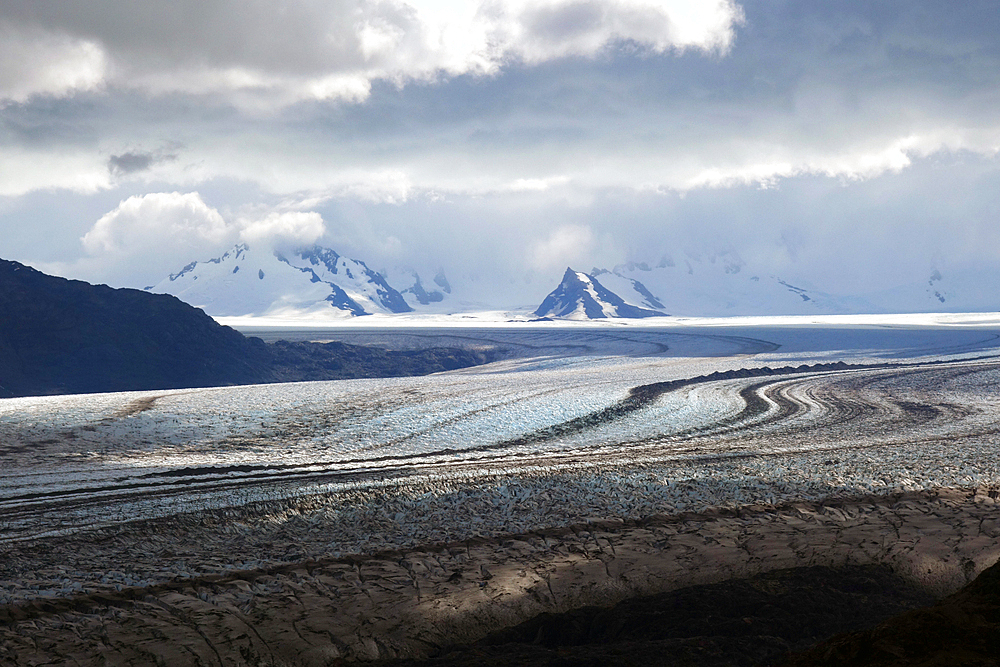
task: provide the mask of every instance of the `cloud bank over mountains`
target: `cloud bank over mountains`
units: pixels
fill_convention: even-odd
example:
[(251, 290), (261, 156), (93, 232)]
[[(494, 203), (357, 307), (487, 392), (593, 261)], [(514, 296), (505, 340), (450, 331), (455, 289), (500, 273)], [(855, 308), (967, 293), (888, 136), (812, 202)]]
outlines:
[(104, 87), (133, 89), (153, 94), (179, 93), (228, 96), (232, 101), (269, 108), (305, 99), (365, 100), (375, 79), (398, 83), (466, 74), (494, 74), (510, 61), (534, 64), (569, 56), (594, 57), (613, 42), (629, 42), (636, 50), (654, 53), (692, 49), (724, 53), (732, 42), (742, 13), (734, 3), (724, 0), (691, 3), (680, 0), (587, 0), (572, 2), (553, 0), (498, 0), (490, 3), (393, 0), (320, 2), (302, 0), (277, 4), (263, 0), (202, 0), (171, 3), (95, 3), (77, 0), (55, 3), (14, 0), (5, 4), (2, 27), (7, 51), (13, 56), (0, 82), (0, 97), (22, 102), (36, 94), (64, 95)]
[(80, 240), (88, 256), (82, 262), (92, 270), (100, 268), (119, 279), (125, 279), (133, 263), (145, 263), (144, 275), (159, 278), (178, 269), (178, 258), (186, 256), (190, 260), (206, 259), (205, 252), (242, 243), (273, 249), (290, 249), (309, 246), (323, 236), (326, 230), (324, 221), (319, 213), (298, 211), (269, 212), (264, 215), (238, 217), (227, 219), (216, 209), (206, 204), (198, 193), (171, 192), (133, 196), (123, 201), (114, 209), (100, 218)]
[(1000, 39), (987, 17), (997, 13), (993, 3), (839, 1), (827, 3), (569, 0), (472, 2), (259, 2), (103, 3), (10, 1), (0, 11), (0, 254), (75, 277), (141, 287), (190, 260), (215, 257), (247, 234), (269, 244), (311, 239), (376, 265), (467, 276), (536, 302), (568, 265), (586, 269), (632, 261), (657, 262), (664, 253), (707, 255), (731, 251), (780, 275), (805, 274), (832, 288), (916, 279), (934, 268), (977, 268), (1000, 263), (997, 156), (1000, 144)]

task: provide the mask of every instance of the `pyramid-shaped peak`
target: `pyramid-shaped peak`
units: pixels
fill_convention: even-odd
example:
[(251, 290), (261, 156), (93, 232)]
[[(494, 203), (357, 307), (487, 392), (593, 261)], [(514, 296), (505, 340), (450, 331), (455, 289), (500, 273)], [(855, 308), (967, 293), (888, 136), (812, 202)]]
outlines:
[(607, 289), (592, 275), (567, 267), (562, 280), (558, 287), (546, 297), (534, 314), (539, 317), (558, 317), (572, 319), (630, 318), (660, 316), (664, 313), (635, 306), (624, 301), (621, 297)]

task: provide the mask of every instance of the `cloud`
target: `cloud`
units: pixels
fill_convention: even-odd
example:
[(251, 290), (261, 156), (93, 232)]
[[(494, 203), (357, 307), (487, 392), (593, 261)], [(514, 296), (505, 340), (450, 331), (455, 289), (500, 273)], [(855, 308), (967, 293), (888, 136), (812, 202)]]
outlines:
[(75, 260), (45, 261), (44, 256), (31, 261), (34, 266), (54, 274), (125, 287), (142, 287), (156, 283), (194, 259), (205, 259), (235, 243), (239, 232), (228, 224), (219, 211), (205, 203), (199, 193), (158, 192), (128, 197), (123, 200), (112, 210), (101, 216), (79, 240), (85, 254)]
[(315, 242), (327, 232), (322, 217), (316, 212), (292, 211), (288, 212), (273, 212), (258, 220), (243, 220), (240, 238), (251, 245), (263, 243), (270, 247), (307, 245)]
[[(590, 227), (579, 225), (566, 225), (556, 229), (545, 238), (534, 242), (530, 247), (529, 252), (532, 268), (542, 272), (548, 272), (581, 262), (587, 261), (594, 244), (594, 237)], [(586, 270), (590, 267), (581, 269), (577, 266), (577, 270)]]
[(83, 193), (93, 193), (107, 188), (110, 184), (107, 171), (98, 155), (94, 152), (76, 146), (40, 147), (19, 145), (5, 146), (0, 141), (0, 197), (15, 197), (33, 191), (60, 188)]
[[(311, 211), (262, 210), (228, 217), (206, 202), (199, 193), (159, 192), (126, 198), (111, 211), (100, 217), (80, 240), (87, 255), (75, 267), (65, 263), (54, 267), (61, 273), (74, 272), (85, 275), (104, 274), (106, 280), (134, 286), (143, 286), (157, 282), (193, 260), (203, 261), (219, 255), (239, 242), (275, 249), (303, 246), (316, 242), (327, 231), (321, 215)], [(122, 277), (127, 274), (133, 275), (129, 280)]]
[(153, 155), (146, 153), (129, 152), (118, 155), (112, 155), (108, 161), (108, 170), (114, 175), (135, 173), (147, 170), (153, 164)]
[[(134, 286), (176, 270), (189, 260), (210, 258), (245, 234), (309, 239), (325, 220), (324, 244), (379, 266), (443, 267), (455, 285), (476, 276), (491, 290), (522, 290), (527, 276), (547, 291), (568, 263), (584, 270), (631, 259), (655, 263), (664, 255), (723, 245), (787, 278), (795, 265), (878, 285), (926, 268), (929, 253), (995, 263), (1000, 134), (1000, 40), (986, 16), (990, 3), (944, 3), (928, 0), (791, 4), (761, 0), (726, 3), (564, 0), (497, 0), (490, 3), (374, 2), (276, 3), (178, 0), (177, 4), (9, 1), (2, 5), (0, 136), (0, 240), (17, 259), (67, 259), (53, 247), (81, 250), (79, 237), (120, 200), (198, 191), (205, 207), (223, 219), (223, 242), (187, 231), (196, 249), (150, 227), (124, 207), (92, 235), (93, 278), (118, 266), (135, 272)], [(153, 211), (167, 221), (183, 201)], [(280, 217), (292, 210), (322, 215), (294, 220)]]
[[(951, 9), (929, 2), (920, 12), (932, 18), (914, 27), (906, 15), (874, 11), (866, 3), (818, 4), (794, 13), (770, 2), (652, 2), (648, 0), (505, 0), (487, 5), (416, 2), (288, 4), (283, 14), (269, 16), (267, 6), (250, 1), (242, 13), (221, 0), (184, 5), (199, 21), (183, 26), (171, 12), (140, 3), (100, 21), (73, 0), (62, 3), (12, 3), (7, 24), (80, 37), (117, 53), (129, 62), (109, 67), (104, 93), (65, 100), (37, 99), (9, 105), (0, 116), (0, 170), (12, 163), (0, 189), (11, 196), (51, 186), (90, 191), (132, 179), (190, 190), (216, 178), (252, 182), (269, 193), (396, 203), (419, 197), (547, 190), (552, 198), (589, 199), (601, 188), (672, 191), (744, 186), (776, 187), (785, 179), (814, 174), (855, 181), (909, 168), (915, 158), (965, 150), (991, 155), (1000, 147), (1000, 57), (991, 34), (983, 34), (969, 17), (950, 23)], [(308, 97), (329, 97), (345, 85), (362, 104), (305, 102), (261, 115), (227, 105), (239, 100), (277, 106)], [(184, 144), (176, 160), (132, 146)], [(72, 155), (76, 170), (47, 168), (32, 176), (31, 162), (53, 164)], [(78, 168), (83, 147), (102, 153), (104, 164)], [(203, 35), (229, 17), (218, 44)], [(320, 39), (315, 33), (336, 15), (343, 19)], [(31, 146), (32, 159), (11, 158)]]
[(123, 201), (112, 211), (102, 216), (81, 240), (86, 251), (92, 255), (103, 254), (132, 255), (161, 253), (167, 249), (186, 249), (194, 251), (207, 246), (215, 246), (232, 237), (233, 233), (218, 211), (205, 203), (198, 193), (185, 193), (171, 192), (129, 197)]
[(618, 41), (630, 41), (652, 53), (662, 53), (672, 50), (682, 51), (687, 48), (726, 52), (735, 38), (735, 26), (742, 22), (742, 12), (734, 2), (653, 2), (646, 0), (626, 0), (614, 3), (597, 0), (565, 0), (553, 2), (520, 2), (505, 27), (509, 35), (509, 51), (518, 55), (525, 61), (535, 63), (566, 56), (592, 56), (608, 45)]
[(60, 30), (48, 30), (32, 25), (17, 24), (4, 20), (0, 9), (0, 103), (4, 99), (20, 102), (39, 94), (64, 95), (74, 91), (95, 89), (102, 85), (107, 74), (106, 53), (98, 42)]
[(506, 190), (510, 192), (543, 192), (555, 186), (565, 185), (570, 181), (569, 177), (563, 176), (554, 176), (546, 178), (518, 178), (502, 187), (501, 190)]
[(176, 160), (178, 156), (172, 153), (167, 153), (162, 151), (148, 152), (133, 150), (117, 155), (111, 155), (108, 160), (108, 170), (111, 175), (119, 177), (144, 172), (159, 163)]
[(42, 3), (31, 0), (11, 0), (4, 5), (4, 72), (0, 79), (0, 98), (22, 100), (35, 93), (62, 94), (78, 88), (94, 88), (104, 85), (161, 93), (221, 94), (243, 103), (275, 106), (310, 98), (365, 99), (373, 81), (432, 80), (440, 76), (495, 73), (511, 60), (537, 63), (570, 55), (592, 57), (613, 42), (626, 42), (653, 53), (694, 48), (709, 51), (726, 51), (734, 37), (734, 27), (742, 19), (738, 6), (727, 0), (708, 0), (698, 3), (676, 0), (513, 0), (450, 2), (435, 0), (339, 0), (332, 2), (293, 0), (277, 5), (266, 0), (184, 0), (166, 5), (153, 3), (96, 4), (82, 0)]

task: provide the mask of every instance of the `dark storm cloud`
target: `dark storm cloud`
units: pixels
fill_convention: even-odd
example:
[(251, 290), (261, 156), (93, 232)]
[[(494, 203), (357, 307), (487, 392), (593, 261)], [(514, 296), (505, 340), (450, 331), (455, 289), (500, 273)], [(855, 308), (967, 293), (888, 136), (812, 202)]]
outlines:
[[(569, 54), (592, 56), (612, 40), (633, 40), (641, 49), (656, 52), (682, 47), (724, 52), (731, 40), (733, 24), (739, 20), (738, 10), (727, 0), (701, 3), (678, 12), (676, 0), (591, 0), (583, 2), (504, 0), (487, 3), (443, 3), (436, 0), (338, 0), (331, 2), (296, 0), (276, 4), (267, 0), (186, 0), (170, 3), (120, 3), (71, 0), (56, 3), (10, 0), (0, 12), (0, 28), (22, 52), (33, 46), (30, 68), (14, 66), (0, 70), (0, 91), (18, 100), (34, 92), (63, 92), (103, 84), (160, 92), (240, 93), (257, 107), (280, 107), (299, 99), (363, 99), (372, 80), (434, 80), (443, 75), (496, 72), (509, 60), (541, 61)], [(592, 15), (584, 26), (569, 26), (581, 9)], [(656, 26), (679, 24), (679, 30), (663, 31)], [(668, 18), (673, 12), (682, 16), (674, 23)]]
[(109, 158), (108, 163), (109, 171), (113, 174), (126, 174), (143, 171), (149, 168), (153, 161), (153, 157), (151, 154), (133, 153), (125, 153), (121, 155), (113, 155)]
[(101, 107), (105, 106), (103, 102), (90, 95), (81, 95), (68, 98), (39, 97), (23, 103), (9, 103), (0, 107), (0, 145), (35, 146), (39, 147), (90, 144), (95, 146), (106, 130), (102, 130)]
[(122, 176), (146, 171), (156, 164), (177, 159), (177, 155), (172, 153), (131, 151), (116, 155), (111, 155), (108, 160), (108, 171), (115, 176)]
[(140, 61), (122, 65), (143, 68), (199, 63), (225, 67), (247, 65), (287, 72), (315, 72), (329, 66), (331, 60), (341, 64), (356, 59), (358, 40), (351, 20), (360, 8), (361, 2), (306, 3), (289, 2), (280, 7), (265, 0), (179, 0), (171, 3), (66, 1), (57, 3), (11, 0), (5, 3), (2, 16), (8, 20), (96, 41), (112, 52), (131, 54)]

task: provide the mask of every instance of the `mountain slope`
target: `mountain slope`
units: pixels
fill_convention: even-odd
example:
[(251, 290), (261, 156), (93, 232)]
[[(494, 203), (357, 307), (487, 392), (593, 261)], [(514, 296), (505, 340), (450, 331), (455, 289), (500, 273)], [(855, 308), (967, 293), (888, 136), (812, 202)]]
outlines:
[(190, 387), (256, 382), (268, 375), (260, 369), (268, 354), (262, 341), (251, 341), (233, 329), (220, 325), (203, 312), (170, 295), (155, 295), (132, 289), (118, 289), (50, 276), (16, 262), (0, 260), (0, 396), (91, 392)]
[[(974, 312), (996, 310), (995, 286), (1000, 278), (1000, 270), (989, 273), (953, 267), (929, 267), (926, 273), (899, 277), (900, 283), (843, 294), (829, 292), (809, 281), (809, 266), (782, 265), (786, 273), (777, 275), (743, 260), (735, 251), (725, 250), (709, 252), (684, 252), (676, 258), (664, 254), (658, 262), (630, 262), (610, 268), (594, 268), (562, 286), (566, 294), (553, 297), (541, 311), (542, 315), (567, 318), (642, 317), (666, 313), (681, 316), (710, 317), (914, 312)], [(147, 290), (175, 295), (215, 316), (263, 316), (324, 322), (369, 314), (413, 313), (450, 315), (499, 310), (527, 313), (536, 302), (532, 272), (515, 270), (503, 277), (466, 272), (452, 285), (440, 267), (382, 267), (377, 273), (360, 260), (350, 259), (322, 246), (279, 252), (240, 244), (218, 258), (192, 263)], [(573, 305), (555, 308), (556, 302)]]
[(443, 269), (439, 268), (430, 282), (425, 282), (418, 271), (409, 267), (389, 267), (379, 271), (381, 275), (400, 292), (410, 307), (419, 312), (450, 312), (457, 308), (462, 309), (461, 305), (457, 303), (452, 292), (452, 287), (444, 273)]
[(418, 375), (471, 366), (493, 360), (495, 352), (437, 347), (412, 351), (393, 351), (339, 343), (277, 342), (269, 345), (257, 338), (248, 338), (233, 329), (219, 324), (204, 312), (172, 296), (131, 289), (119, 289), (51, 276), (16, 262), (0, 260), (0, 397), (181, 388), (290, 381)]
[(147, 290), (156, 293), (169, 293), (206, 310), (215, 316), (306, 314), (322, 317), (340, 318), (377, 313), (404, 313), (412, 310), (401, 294), (388, 284), (384, 278), (360, 261), (342, 257), (332, 250), (318, 246), (282, 253), (253, 248), (241, 243), (220, 257), (203, 262), (193, 262)]
[(567, 268), (562, 280), (558, 287), (549, 294), (534, 313), (537, 317), (556, 317), (568, 319), (639, 318), (665, 315), (661, 312), (639, 307), (628, 303), (618, 295), (604, 287), (594, 276)]
[(665, 255), (657, 265), (633, 262), (616, 266), (611, 271), (595, 268), (592, 272), (606, 288), (621, 296), (627, 302), (657, 308), (648, 298), (650, 294), (675, 315), (707, 316), (951, 312), (992, 312), (998, 309), (996, 286), (1000, 280), (1000, 272), (957, 268), (929, 268), (921, 280), (917, 275), (901, 278), (902, 284), (851, 294), (836, 294), (817, 288), (804, 276), (779, 276), (756, 270), (732, 251), (714, 254), (686, 255), (676, 262)]
[(620, 295), (627, 302), (646, 305), (659, 303), (673, 314), (687, 316), (795, 315), (880, 312), (865, 298), (835, 296), (815, 288), (809, 283), (798, 278), (793, 280), (755, 271), (733, 251), (709, 255), (686, 255), (677, 262), (666, 255), (654, 266), (639, 261), (617, 266), (612, 270), (594, 269), (593, 273), (609, 289)]
[(924, 280), (918, 280), (902, 285), (867, 293), (864, 297), (876, 306), (878, 312), (993, 312), (1000, 309), (1000, 300), (996, 290), (1000, 282), (1000, 270), (979, 270), (946, 267), (941, 269), (935, 267), (929, 269)]
[[(388, 284), (382, 276), (369, 268), (361, 261), (342, 257), (332, 250), (318, 246), (314, 246), (288, 255), (276, 255), (278, 259), (310, 275), (310, 281), (315, 279), (350, 293), (356, 301), (372, 312), (384, 311), (392, 313), (401, 313), (413, 311), (401, 294)], [(337, 301), (329, 301), (335, 305)]]

